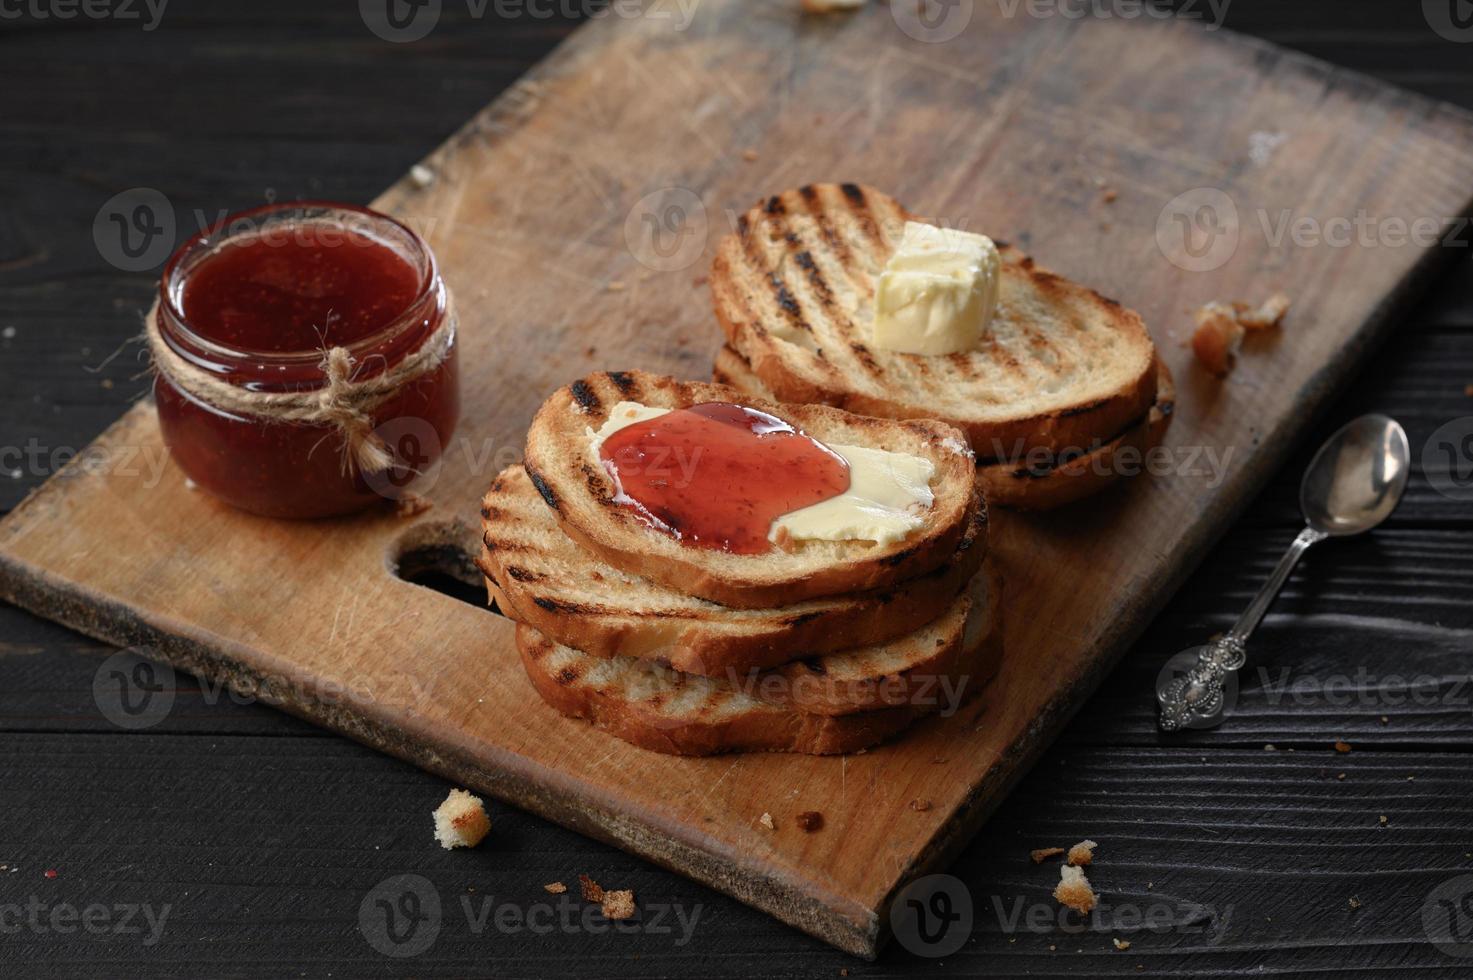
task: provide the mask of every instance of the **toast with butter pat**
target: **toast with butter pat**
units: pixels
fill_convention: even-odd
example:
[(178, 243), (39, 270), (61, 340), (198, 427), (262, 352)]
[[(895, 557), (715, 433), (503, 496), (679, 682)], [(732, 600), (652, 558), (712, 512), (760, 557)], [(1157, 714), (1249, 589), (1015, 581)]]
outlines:
[[(596, 727), (640, 747), (671, 754), (705, 755), (734, 751), (779, 751), (812, 754), (839, 754), (865, 749), (897, 734), (919, 719), (943, 709), (953, 710), (980, 690), (997, 670), (1001, 649), (1000, 606), (995, 582), (983, 572), (984, 583), (961, 596), (943, 620), (881, 651), (869, 648), (826, 656), (820, 662), (836, 676), (827, 686), (802, 684), (775, 673), (746, 678), (712, 678), (681, 673), (649, 661), (626, 657), (600, 658), (554, 642), (526, 624), (517, 625), (516, 639), (525, 670), (540, 695), (561, 714), (590, 721)], [(922, 648), (939, 642), (953, 652), (943, 661)], [(890, 685), (899, 689), (902, 696), (884, 693)]]
[(879, 348), (873, 341), (877, 283), (912, 217), (893, 197), (856, 184), (814, 184), (776, 195), (744, 214), (719, 247), (709, 278), (715, 313), (729, 342), (778, 401), (829, 404), (868, 416), (941, 419), (964, 430), (982, 462), (1004, 456), (1014, 444), (1060, 453), (1116, 436), (1145, 419), (1156, 401), (1157, 369), (1154, 345), (1139, 315), (1115, 302), (1038, 266), (1016, 250), (1001, 246), (995, 307), (979, 347), (946, 354), (914, 354)]
[[(1097, 441), (1066, 457), (1032, 461), (1027, 458), (983, 463), (978, 469), (988, 503), (1023, 510), (1046, 510), (1079, 500), (1098, 492), (1117, 479), (1140, 471), (1143, 454), (1161, 443), (1175, 409), (1175, 389), (1170, 370), (1158, 358), (1156, 399), (1147, 416), (1113, 438)], [(725, 345), (717, 354), (713, 368), (713, 380), (763, 398), (773, 398), (772, 393), (738, 352)]]
[(655, 660), (684, 672), (717, 675), (779, 665), (799, 657), (890, 641), (915, 630), (945, 613), (980, 566), (986, 543), (986, 513), (978, 509), (950, 559), (935, 570), (880, 591), (808, 600), (772, 609), (731, 609), (616, 569), (586, 552), (565, 535), (521, 466), (512, 466), (499, 474), (481, 502), (483, 550), (477, 563), (488, 579), (488, 588), (502, 612), (563, 644), (600, 657), (629, 656)]
[[(540, 407), (528, 432), (524, 466), (533, 485), (569, 537), (598, 558), (624, 572), (721, 605), (745, 609), (770, 609), (822, 597), (883, 590), (932, 571), (951, 558), (983, 502), (973, 454), (961, 431), (932, 420), (899, 421), (862, 417), (827, 406), (781, 404), (727, 387), (631, 371), (592, 374), (558, 390)], [(605, 443), (624, 434), (620, 426), (648, 431), (661, 415), (713, 404), (732, 404), (776, 426), (789, 426), (820, 444), (820, 455), (842, 457), (850, 487), (835, 497), (762, 523), (771, 545), (754, 554), (701, 546), (682, 536), (679, 518), (634, 507), (615, 477), (615, 465), (601, 455)], [(685, 452), (665, 453), (643, 477), (663, 466), (672, 491), (718, 474), (728, 481), (692, 505), (718, 511), (720, 520), (741, 522), (728, 513), (752, 513), (768, 486), (751, 485), (747, 458), (729, 458), (722, 449), (697, 446)], [(808, 469), (791, 469), (792, 478), (802, 481)], [(821, 516), (801, 524), (796, 518), (820, 512)]]

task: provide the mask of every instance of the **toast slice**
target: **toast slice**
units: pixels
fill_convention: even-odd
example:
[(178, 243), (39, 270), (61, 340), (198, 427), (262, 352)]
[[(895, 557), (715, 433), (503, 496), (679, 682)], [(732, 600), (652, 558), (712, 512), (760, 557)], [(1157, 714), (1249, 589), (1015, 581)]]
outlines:
[(478, 561), (499, 608), (510, 618), (532, 626), (555, 641), (600, 657), (629, 656), (655, 660), (682, 672), (716, 675), (774, 666), (794, 659), (898, 638), (943, 615), (979, 567), (985, 550), (986, 514), (979, 509), (950, 559), (937, 569), (882, 591), (808, 600), (774, 609), (742, 610), (727, 608), (621, 571), (587, 553), (565, 535), (520, 465), (501, 472), (482, 501), (483, 551)]
[[(1093, 441), (1049, 465), (1033, 467), (1006, 460), (979, 464), (979, 475), (988, 503), (1020, 510), (1036, 511), (1056, 508), (1096, 493), (1123, 477), (1139, 471), (1142, 454), (1161, 443), (1175, 410), (1175, 391), (1173, 379), (1165, 363), (1157, 359), (1157, 399), (1145, 417), (1134, 422), (1113, 438)], [(773, 396), (749, 365), (732, 347), (722, 346), (715, 359), (712, 380), (766, 398)]]
[(1121, 479), (1141, 472), (1146, 452), (1162, 443), (1174, 413), (1176, 395), (1172, 376), (1164, 362), (1158, 362), (1157, 399), (1146, 416), (1112, 439), (1094, 444), (1086, 451), (1071, 455), (1048, 466), (1035, 468), (1009, 461), (1000, 461), (980, 466), (979, 473), (989, 502), (1019, 510), (1042, 511), (1072, 503), (1101, 491)]
[(969, 583), (965, 599), (956, 601), (940, 619), (900, 640), (883, 644), (879, 643), (790, 663), (775, 670), (731, 679), (759, 697), (814, 714), (838, 715), (909, 705), (932, 708), (952, 705), (986, 685), (1001, 664), (1004, 629), (1002, 580), (990, 561)]
[[(777, 751), (816, 754), (846, 754), (878, 744), (942, 708), (953, 709), (980, 691), (996, 670), (1002, 640), (997, 620), (989, 620), (990, 602), (977, 617), (970, 615), (972, 600), (966, 594), (956, 601), (967, 620), (964, 651), (947, 666), (956, 698), (948, 701), (920, 683), (925, 670), (941, 670), (941, 665), (920, 660), (911, 665), (908, 698), (900, 703), (866, 702), (873, 710), (834, 710), (854, 705), (769, 696), (776, 685), (688, 675), (637, 658), (598, 658), (554, 642), (525, 624), (517, 626), (517, 643), (527, 675), (542, 698), (564, 715), (590, 721), (594, 726), (642, 748), (679, 755), (705, 755), (735, 751)], [(885, 658), (867, 650), (855, 652), (847, 676), (878, 688), (884, 683)], [(811, 702), (828, 708), (823, 714), (800, 707)], [(830, 665), (851, 654), (830, 657)], [(934, 642), (933, 630), (922, 630)]]
[(822, 403), (881, 418), (938, 418), (965, 430), (980, 459), (988, 460), (991, 446), (1021, 443), (1058, 451), (1116, 435), (1145, 416), (1156, 399), (1155, 349), (1141, 317), (1117, 303), (1038, 266), (1016, 250), (1000, 246), (1003, 261), (997, 309), (983, 348), (938, 357), (900, 353), (870, 346), (875, 286), (902, 235), (905, 220), (918, 220), (889, 195), (855, 184), (814, 184), (773, 196), (743, 215), (719, 247), (709, 279), (715, 312), (729, 341), (779, 401)]
[[(896, 421), (861, 417), (826, 406), (780, 404), (726, 387), (631, 371), (592, 374), (556, 391), (534, 416), (527, 438), (524, 466), (532, 482), (567, 534), (591, 553), (622, 571), (733, 608), (768, 609), (820, 597), (883, 590), (934, 570), (950, 558), (983, 503), (973, 455), (958, 429), (930, 420)], [(648, 524), (634, 509), (616, 503), (614, 484), (594, 451), (591, 438), (620, 401), (673, 410), (707, 402), (736, 402), (783, 419), (823, 443), (869, 447), (927, 458), (935, 469), (929, 486), (934, 498), (919, 527), (901, 540), (884, 545), (871, 541), (804, 541), (758, 554), (740, 554), (698, 548)]]

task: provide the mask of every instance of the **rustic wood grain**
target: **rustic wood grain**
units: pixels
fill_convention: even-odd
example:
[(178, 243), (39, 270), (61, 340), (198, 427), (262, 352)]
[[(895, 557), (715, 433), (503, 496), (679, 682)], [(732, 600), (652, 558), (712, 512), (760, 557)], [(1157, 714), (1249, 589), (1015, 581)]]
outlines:
[[(651, 94), (631, 105), (615, 105), (613, 92), (593, 89), (588, 62), (641, 56), (640, 44), (664, 45), (664, 38), (641, 39), (631, 31), (611, 38), (588, 34), (543, 72), (552, 89), (544, 105), (528, 112), (526, 91), (452, 143), (457, 149), (442, 161), (445, 178), (426, 194), (412, 195), (403, 186), (385, 200), (408, 214), (443, 218), (448, 223), (431, 232), (455, 286), (457, 268), (467, 284), (486, 283), (485, 295), (470, 294), (483, 311), (467, 329), (467, 347), (484, 342), (485, 359), (519, 346), (505, 343), (507, 334), (534, 328), (547, 345), (561, 344), (572, 358), (530, 365), (508, 356), (486, 373), (482, 397), (469, 416), (474, 424), (493, 417), (502, 427), (472, 430), (500, 446), (514, 445), (528, 413), (545, 389), (564, 379), (586, 336), (595, 329), (606, 353), (611, 345), (642, 366), (664, 365), (688, 374), (710, 353), (694, 349), (711, 332), (699, 305), (658, 277), (611, 300), (602, 287), (611, 277), (637, 279), (639, 268), (616, 250), (623, 216), (632, 200), (661, 185), (649, 175), (690, 180), (724, 207), (738, 207), (759, 190), (803, 178), (783, 169), (784, 150), (803, 137), (806, 163), (825, 175), (842, 164), (855, 176), (893, 189), (916, 206), (944, 214), (947, 207), (990, 228), (1011, 227), (1051, 264), (1126, 298), (1158, 323), (1181, 317), (1181, 305), (1216, 294), (1215, 289), (1263, 290), (1269, 274), (1252, 255), (1214, 277), (1183, 277), (1150, 256), (1149, 232), (1163, 199), (1150, 196), (1167, 177), (1220, 181), (1268, 207), (1282, 200), (1309, 200), (1329, 159), (1342, 159), (1359, 126), (1381, 133), (1382, 144), (1356, 158), (1323, 205), (1335, 212), (1350, 187), (1363, 191), (1353, 197), (1381, 202), (1385, 214), (1453, 213), (1465, 205), (1466, 188), (1437, 174), (1403, 178), (1387, 171), (1386, 161), (1423, 137), (1401, 133), (1403, 123), (1414, 129), (1461, 128), (1461, 121), (1426, 117), (1414, 100), (1319, 75), (1317, 70), (1268, 51), (1253, 52), (1271, 80), (1266, 83), (1241, 74), (1238, 85), (1253, 81), (1259, 103), (1245, 112), (1244, 127), (1260, 116), (1270, 126), (1309, 93), (1321, 100), (1303, 138), (1324, 155), (1312, 153), (1299, 165), (1257, 177), (1235, 171), (1224, 160), (1243, 151), (1236, 130), (1231, 144), (1217, 143), (1217, 135), (1173, 130), (1187, 148), (1158, 158), (1145, 140), (1149, 127), (1118, 114), (1092, 114), (1079, 90), (1054, 77), (1120, 61), (1109, 56), (1117, 37), (1163, 45), (1165, 65), (1151, 64), (1151, 78), (1112, 78), (1120, 88), (1150, 86), (1147, 101), (1159, 102), (1174, 95), (1177, 125), (1202, 111), (1190, 98), (1165, 82), (1173, 72), (1215, 68), (1216, 96), (1232, 83), (1231, 69), (1240, 57), (1229, 44), (1193, 49), (1198, 41), (1179, 29), (1091, 25), (1087, 31), (1068, 25), (1024, 25), (1049, 40), (1026, 43), (1004, 31), (987, 43), (1042, 56), (1051, 72), (1048, 84), (1014, 100), (1008, 129), (995, 135), (998, 145), (960, 135), (955, 143), (938, 146), (959, 189), (967, 181), (994, 190), (977, 205), (959, 190), (950, 197), (924, 185), (912, 160), (901, 175), (867, 132), (852, 132), (856, 118), (845, 118), (855, 80), (873, 65), (857, 59), (864, 23), (824, 34), (824, 57), (833, 61), (828, 72), (809, 71), (792, 102), (832, 106), (839, 119), (800, 127), (795, 114), (772, 120), (770, 107), (736, 98), (769, 84), (753, 46), (717, 32), (700, 39), (736, 88), (728, 107), (736, 137), (747, 135), (758, 150), (758, 167), (743, 166), (737, 155), (744, 142), (717, 143), (718, 159), (684, 162), (692, 171), (678, 174), (658, 169), (671, 163), (654, 151), (666, 143), (653, 138), (623, 159), (603, 152), (600, 135), (591, 136), (583, 154), (573, 152), (574, 136), (586, 135), (586, 121), (601, 111), (623, 113), (620, 122), (630, 131), (668, 137), (657, 123), (680, 116), (696, 93), (683, 88)], [(1295, 254), (1287, 266), (1274, 265), (1271, 277), (1305, 283), (1300, 309), (1316, 329), (1286, 336), (1273, 358), (1244, 367), (1226, 396), (1208, 408), (1209, 388), (1189, 388), (1188, 403), (1173, 439), (1180, 440), (1185, 432), (1218, 445), (1250, 444), (1246, 426), (1260, 422), (1258, 455), (1213, 497), (1172, 485), (1108, 503), (1106, 510), (1119, 512), (1121, 542), (1154, 538), (1161, 550), (1143, 549), (1148, 559), (1171, 553), (1168, 562), (1133, 580), (1121, 574), (1120, 581), (1150, 596), (1147, 602), (1130, 608), (1104, 632), (1087, 635), (1116, 612), (1115, 596), (1099, 596), (1099, 606), (1072, 606), (1078, 622), (1090, 624), (1078, 637), (1065, 630), (1065, 651), (1082, 663), (1104, 647), (1117, 648), (1164, 596), (1163, 587), (1201, 552), (1224, 518), (1265, 475), (1303, 423), (1303, 414), (1317, 404), (1362, 351), (1358, 346), (1343, 347), (1344, 332), (1366, 325), (1367, 298), (1391, 297), (1407, 283), (1422, 256), (1401, 254), (1374, 266), (1362, 255)], [(115, 638), (156, 638), (159, 627), (177, 637), (165, 653), (207, 671), (235, 669), (217, 660), (226, 636), (270, 646), (271, 623), (252, 622), (230, 603), (233, 578), (138, 553), (110, 568), (84, 572), (91, 530), (104, 517), (72, 499), (61, 499), (53, 487), (22, 507), (6, 525), (11, 553), (43, 536), (33, 529), (53, 529), (59, 517), (78, 529), (72, 538), (62, 533), (39, 547), (66, 560), (53, 566), (70, 579), (86, 579), (90, 594), (84, 606), (51, 609), (74, 623)], [(390, 519), (361, 522), (363, 526), (300, 535), (288, 542), (273, 528), (210, 511), (207, 503), (183, 497), (176, 482), (149, 492), (115, 482), (101, 495), (112, 514), (107, 519), (110, 532), (149, 537), (166, 533), (181, 513), (188, 519), (208, 514), (217, 524), (184, 543), (185, 554), (208, 554), (230, 543), (240, 558), (266, 577), (289, 574), (296, 562), (328, 551), (348, 562), (382, 566), (387, 545), (400, 530)], [(372, 607), (403, 601), (449, 623), (435, 653), (395, 647), (395, 622), (364, 623), (357, 658), (377, 656), (384, 667), (397, 666), (397, 657), (418, 654), (427, 671), (454, 669), (458, 655), (478, 641), (486, 644), (487, 622), (439, 598), (430, 599), (386, 578), (375, 587), (333, 582)], [(963, 54), (977, 61), (943, 77), (912, 60), (882, 61), (880, 91), (905, 91), (908, 97), (946, 100), (963, 112), (977, 77), (966, 75), (998, 52), (984, 43)], [(357, 670), (380, 680), (383, 674), (365, 661), (318, 660), (312, 645), (333, 634), (320, 621), (295, 630), (289, 652), (278, 646), (263, 657), (251, 654), (257, 670), (284, 671), (306, 690), (325, 675)], [(400, 677), (374, 689), (374, 705), (352, 718), (333, 716), (340, 726), (359, 726), (353, 733), (371, 741), (433, 732), (437, 720), (422, 714), (405, 724), (402, 717), (389, 721), (393, 734), (372, 726), (386, 723), (382, 715), (398, 715), (415, 694)], [(1089, 236), (1070, 235), (1101, 166), (1106, 177), (1123, 177), (1121, 202), (1108, 215), (1113, 228), (1129, 228), (1101, 254)], [(1030, 536), (1008, 530), (1014, 552), (1028, 550), (1031, 567), (1020, 561), (1019, 580), (1043, 579), (1050, 549), (1061, 554), (1071, 546), (1067, 520), (1056, 526), (1032, 525)], [(862, 898), (850, 908), (877, 910), (896, 877), (919, 866), (920, 844), (936, 830), (933, 825), (885, 852), (899, 858), (890, 879), (871, 879)], [(156, 612), (136, 623), (115, 601), (121, 595), (138, 605), (137, 585), (146, 577), (149, 594), (174, 598), (195, 585), (187, 622)], [(416, 758), (435, 768), (479, 775), (480, 781), (508, 793), (532, 792), (513, 759), (499, 759), (513, 774), (488, 774), (468, 761)], [(689, 854), (663, 855), (667, 861), (709, 855), (715, 840), (742, 847), (760, 843), (747, 826), (699, 829)], [(1105, 662), (1097, 659), (1093, 671), (1080, 678), (1035, 731), (1032, 751), (1092, 684)], [(1031, 140), (1074, 140), (1079, 134), (1094, 159), (1070, 160), (1062, 172), (1046, 169), (1052, 158)], [(751, 787), (769, 777), (755, 771), (744, 790), (740, 774), (723, 781), (720, 819), (756, 802)], [(594, 167), (586, 188), (536, 186), (529, 174), (587, 163)], [(573, 770), (596, 749), (599, 755), (608, 747), (590, 736), (569, 732), (571, 750), (544, 763), (559, 771)], [(1021, 679), (1010, 688), (1003, 728), (1021, 732), (1031, 722), (1040, 701), (1012, 695), (1023, 690)], [(447, 471), (433, 495), (439, 500), (460, 502), (483, 473)], [(492, 174), (512, 180), (482, 196), (454, 194), (463, 175)], [(149, 437), (147, 412), (139, 411), (112, 433), (114, 446), (131, 438), (144, 445)], [(774, 854), (770, 866), (801, 877), (820, 854)], [(526, 750), (543, 720), (531, 713), (513, 724), (512, 751)], [(1192, 513), (1200, 519), (1179, 541), (1163, 540), (1158, 532), (1177, 514)], [(560, 275), (571, 281), (552, 307), (535, 287), (537, 276)], [(814, 912), (811, 893), (744, 897), (789, 902), (788, 917)], [(757, 760), (754, 770), (784, 770), (786, 780), (826, 763)], [(778, 15), (727, 29), (753, 30), (763, 39), (791, 27)], [(294, 599), (289, 576), (264, 597), (277, 608), (289, 609)], [(63, 588), (55, 577), (29, 596), (34, 605), (56, 601)], [(873, 940), (874, 926), (860, 911), (849, 927), (861, 946)], [(945, 774), (965, 785), (982, 773), (989, 759), (983, 754), (960, 773)], [(457, 705), (435, 705), (448, 718), (462, 719), (474, 710), (464, 699)], [(498, 696), (519, 689), (493, 673), (487, 690)], [(658, 847), (658, 842), (631, 840), (606, 826), (599, 829), (640, 850)], [(955, 794), (934, 812), (939, 823), (963, 803)], [(542, 221), (529, 231), (522, 215), (556, 215), (557, 229)], [(1108, 87), (1089, 95), (1108, 106), (1117, 106), (1119, 94)], [(879, 772), (874, 759), (846, 772), (851, 779)], [(120, 524), (116, 495), (138, 494)], [(698, 762), (687, 772), (694, 791), (709, 768)], [(295, 601), (341, 609), (342, 591), (323, 604), (297, 594)], [(693, 808), (685, 814), (646, 813), (653, 823), (697, 815)], [(572, 822), (610, 820), (622, 805)], [(302, 701), (297, 710), (322, 718), (322, 705)], [(592, 782), (610, 777), (607, 768), (594, 773), (583, 765), (582, 777)], [(394, 750), (413, 757), (424, 746), (395, 743)], [(921, 112), (898, 127), (933, 125)], [(1259, 392), (1266, 389), (1284, 393), (1284, 399), (1272, 405)], [(1006, 162), (996, 168), (979, 166), (983, 154)], [(668, 349), (671, 336), (687, 338), (687, 349)], [(534, 809), (557, 806), (543, 797), (527, 800)], [(1312, 379), (1314, 383), (1297, 402), (1287, 397)], [(580, 246), (568, 253), (561, 247), (575, 232)], [(1405, 142), (1388, 145), (1383, 125)], [(147, 511), (172, 513), (174, 521), (160, 521)], [(629, 786), (639, 779), (617, 775), (611, 781)], [(501, 234), (510, 234), (517, 251), (509, 253)], [(1148, 292), (1141, 284), (1147, 278), (1161, 279)], [(1043, 603), (1034, 611), (1054, 616), (1054, 609)], [(568, 112), (548, 112), (563, 98)], [(740, 895), (751, 882), (727, 885)], [(834, 856), (832, 844), (810, 848)], [(1433, 150), (1427, 161), (1440, 167), (1439, 153)], [(1096, 570), (1115, 576), (1120, 564)], [(622, 178), (634, 187), (620, 186), (618, 169), (627, 167)], [(853, 869), (837, 869), (832, 876), (840, 880)], [(1041, 65), (1022, 66), (1036, 78)], [(487, 275), (486, 253), (497, 260)], [(1021, 67), (995, 58), (1008, 71)], [(1273, 177), (1268, 191), (1255, 184)], [(834, 928), (807, 922), (816, 932)], [(800, 52), (811, 57), (816, 51), (808, 44)], [(1169, 352), (1182, 367), (1180, 351)], [(918, 751), (904, 746), (891, 753)], [(567, 726), (552, 726), (562, 736)], [(1140, 533), (1152, 526), (1157, 535)]]

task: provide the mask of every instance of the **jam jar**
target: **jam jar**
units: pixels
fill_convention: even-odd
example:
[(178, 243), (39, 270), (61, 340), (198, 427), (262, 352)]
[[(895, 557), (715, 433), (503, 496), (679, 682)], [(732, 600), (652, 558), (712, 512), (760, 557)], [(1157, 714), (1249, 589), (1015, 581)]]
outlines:
[(243, 510), (270, 517), (315, 518), (351, 513), (398, 496), (436, 462), (455, 429), (460, 406), (454, 306), (427, 243), (406, 225), (364, 207), (322, 202), (291, 202), (241, 212), (182, 244), (165, 267), (147, 333), (156, 371), (154, 394), (162, 433), (174, 461), (197, 487)]

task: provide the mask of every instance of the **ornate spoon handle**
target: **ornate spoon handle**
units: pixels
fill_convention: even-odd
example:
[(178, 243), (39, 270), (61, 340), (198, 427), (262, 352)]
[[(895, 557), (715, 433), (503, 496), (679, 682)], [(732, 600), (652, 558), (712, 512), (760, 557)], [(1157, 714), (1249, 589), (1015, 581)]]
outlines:
[(1229, 632), (1200, 648), (1197, 662), (1183, 675), (1161, 685), (1157, 692), (1160, 710), (1159, 726), (1163, 731), (1172, 732), (1187, 726), (1210, 727), (1220, 722), (1224, 706), (1224, 683), (1228, 676), (1242, 667), (1246, 660), (1246, 642), (1259, 624), (1301, 557), (1310, 547), (1329, 536), (1324, 532), (1307, 526), (1298, 536), (1278, 564), (1270, 577)]

